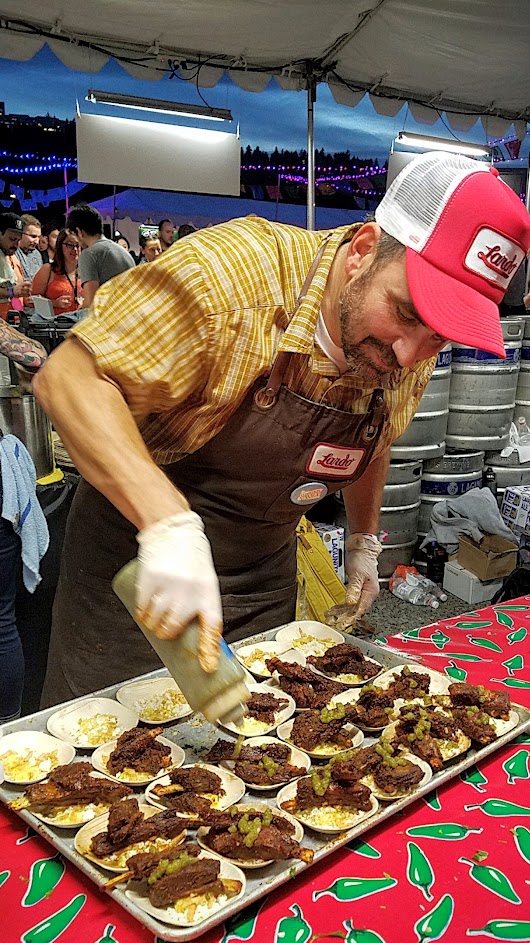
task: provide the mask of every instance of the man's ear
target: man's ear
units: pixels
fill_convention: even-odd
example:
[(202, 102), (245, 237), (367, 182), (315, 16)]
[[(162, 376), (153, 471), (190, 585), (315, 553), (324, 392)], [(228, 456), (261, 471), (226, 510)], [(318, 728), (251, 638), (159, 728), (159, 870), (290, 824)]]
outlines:
[(374, 221), (363, 224), (354, 234), (347, 247), (346, 268), (346, 273), (349, 278), (352, 275), (365, 265), (370, 264), (376, 252), (381, 235), (381, 227)]

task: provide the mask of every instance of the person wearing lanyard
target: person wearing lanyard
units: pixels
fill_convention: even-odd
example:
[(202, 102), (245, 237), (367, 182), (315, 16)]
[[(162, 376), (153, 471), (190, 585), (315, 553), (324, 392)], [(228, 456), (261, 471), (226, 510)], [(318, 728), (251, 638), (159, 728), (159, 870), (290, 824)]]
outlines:
[(174, 638), (197, 616), (200, 627), (200, 661), (208, 671), (216, 666), (220, 632), (230, 641), (285, 623), (294, 617), (296, 586), (295, 527), (305, 510), (326, 494), (342, 489), (351, 533), (347, 542), (348, 602), (360, 616), (378, 595), (378, 518), (391, 445), (411, 421), (441, 348), (452, 339), (505, 356), (497, 305), (530, 244), (530, 217), (517, 197), (489, 166), (460, 156), (436, 153), (414, 159), (396, 178), (370, 221), (326, 233), (307, 231), (253, 217), (234, 220), (181, 239), (152, 265), (141, 266), (98, 290), (91, 312), (36, 376), (35, 389), (84, 479), (78, 488), (67, 527), (43, 700), (44, 707), (153, 669), (159, 661), (111, 590), (112, 577), (139, 549), (138, 616), (159, 637)]
[(57, 238), (53, 262), (44, 264), (33, 279), (32, 290), (33, 294), (45, 297), (52, 301), (55, 316), (76, 311), (79, 307), (79, 299), (81, 288), (78, 273), (78, 265), (80, 246), (76, 235), (66, 229), (62, 229)]

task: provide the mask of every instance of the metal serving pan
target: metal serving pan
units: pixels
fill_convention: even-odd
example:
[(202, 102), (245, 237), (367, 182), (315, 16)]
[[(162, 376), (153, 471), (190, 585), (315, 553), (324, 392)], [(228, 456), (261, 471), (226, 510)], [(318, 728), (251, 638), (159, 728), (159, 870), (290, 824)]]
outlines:
[[(454, 760), (443, 770), (434, 774), (431, 780), (408, 797), (381, 805), (375, 814), (357, 826), (338, 835), (322, 836), (310, 829), (305, 830), (303, 845), (314, 849), (313, 864), (391, 817), (422, 796), (427, 794), (500, 748), (530, 727), (530, 710), (513, 703), (520, 718), (519, 724), (492, 744), (476, 750), (471, 748), (459, 759)], [(160, 922), (141, 910), (127, 898), (121, 885), (111, 889), (107, 892), (127, 911), (162, 940), (178, 943), (195, 939), (291, 879), (298, 873), (313, 865), (298, 861), (273, 863), (261, 869), (246, 871), (246, 893), (241, 899), (213, 915), (196, 927), (179, 929)], [(194, 714), (187, 719), (165, 726), (164, 737), (178, 744), (186, 751), (186, 764), (201, 760), (219, 736), (220, 729), (204, 720), (201, 714)], [(77, 853), (74, 847), (74, 831), (56, 828), (42, 823), (26, 810), (20, 810), (17, 814), (95, 883), (100, 889), (109, 878), (108, 874)], [(418, 668), (418, 662), (383, 649), (367, 640), (345, 635), (344, 641), (355, 644), (365, 655), (374, 659), (387, 668), (405, 664)], [(21, 730), (45, 731), (48, 717), (64, 705), (59, 705), (7, 724), (2, 728), (5, 734)], [(5, 783), (0, 788), (0, 801), (7, 804), (23, 793), (23, 789)], [(255, 801), (276, 807), (271, 793), (254, 793), (248, 790), (241, 802)], [(278, 628), (252, 637), (251, 642), (273, 641)], [(101, 696), (113, 697), (124, 681), (94, 693)], [(141, 676), (147, 678), (167, 676), (166, 668)], [(244, 639), (232, 646), (235, 650), (251, 640)], [(141, 802), (144, 794), (135, 789), (135, 794)], [(86, 754), (78, 753), (74, 761), (86, 758)], [(375, 742), (373, 738), (366, 736), (365, 743)]]

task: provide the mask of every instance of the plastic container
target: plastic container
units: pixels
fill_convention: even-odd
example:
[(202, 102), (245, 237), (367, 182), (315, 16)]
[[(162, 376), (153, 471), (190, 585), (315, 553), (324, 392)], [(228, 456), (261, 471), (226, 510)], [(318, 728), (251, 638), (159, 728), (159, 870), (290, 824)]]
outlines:
[(421, 605), (428, 606), (434, 609), (439, 608), (439, 601), (434, 594), (425, 587), (424, 583), (429, 581), (424, 577), (419, 574), (417, 576), (409, 572), (402, 576), (397, 575), (397, 570), (395, 575), (389, 579), (389, 587), (392, 594), (399, 598), (409, 602), (415, 605)]
[(250, 694), (245, 682), (245, 671), (226, 644), (222, 639), (218, 668), (212, 673), (205, 672), (200, 665), (198, 658), (198, 624), (194, 621), (181, 636), (171, 640), (160, 639), (136, 620), (136, 575), (139, 562), (135, 559), (124, 566), (112, 580), (113, 590), (127, 609), (178, 685), (192, 709), (201, 712), (208, 721), (222, 723), (237, 722), (243, 717)]
[[(413, 566), (398, 565), (393, 574), (393, 579), (396, 583), (400, 579), (404, 580), (407, 584), (413, 587), (420, 587), (427, 593), (433, 596), (440, 601), (446, 601), (448, 597), (439, 586), (428, 577), (422, 574)], [(431, 545), (438, 548), (442, 551), (445, 561), (447, 558), (447, 553), (434, 540)], [(427, 554), (431, 544), (426, 549)]]

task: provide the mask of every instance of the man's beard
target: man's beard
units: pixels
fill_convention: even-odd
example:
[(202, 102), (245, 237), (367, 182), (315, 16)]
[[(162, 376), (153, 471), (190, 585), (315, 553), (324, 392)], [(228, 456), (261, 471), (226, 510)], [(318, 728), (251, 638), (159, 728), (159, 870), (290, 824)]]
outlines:
[[(368, 269), (345, 288), (340, 298), (340, 325), (342, 349), (349, 368), (364, 380), (376, 384), (399, 367), (399, 363), (391, 347), (372, 335), (364, 335), (360, 341), (355, 338), (356, 323), (362, 328), (367, 326), (362, 324), (366, 319), (366, 301), (368, 284), (373, 276)], [(378, 357), (374, 360), (369, 351), (375, 351)]]

